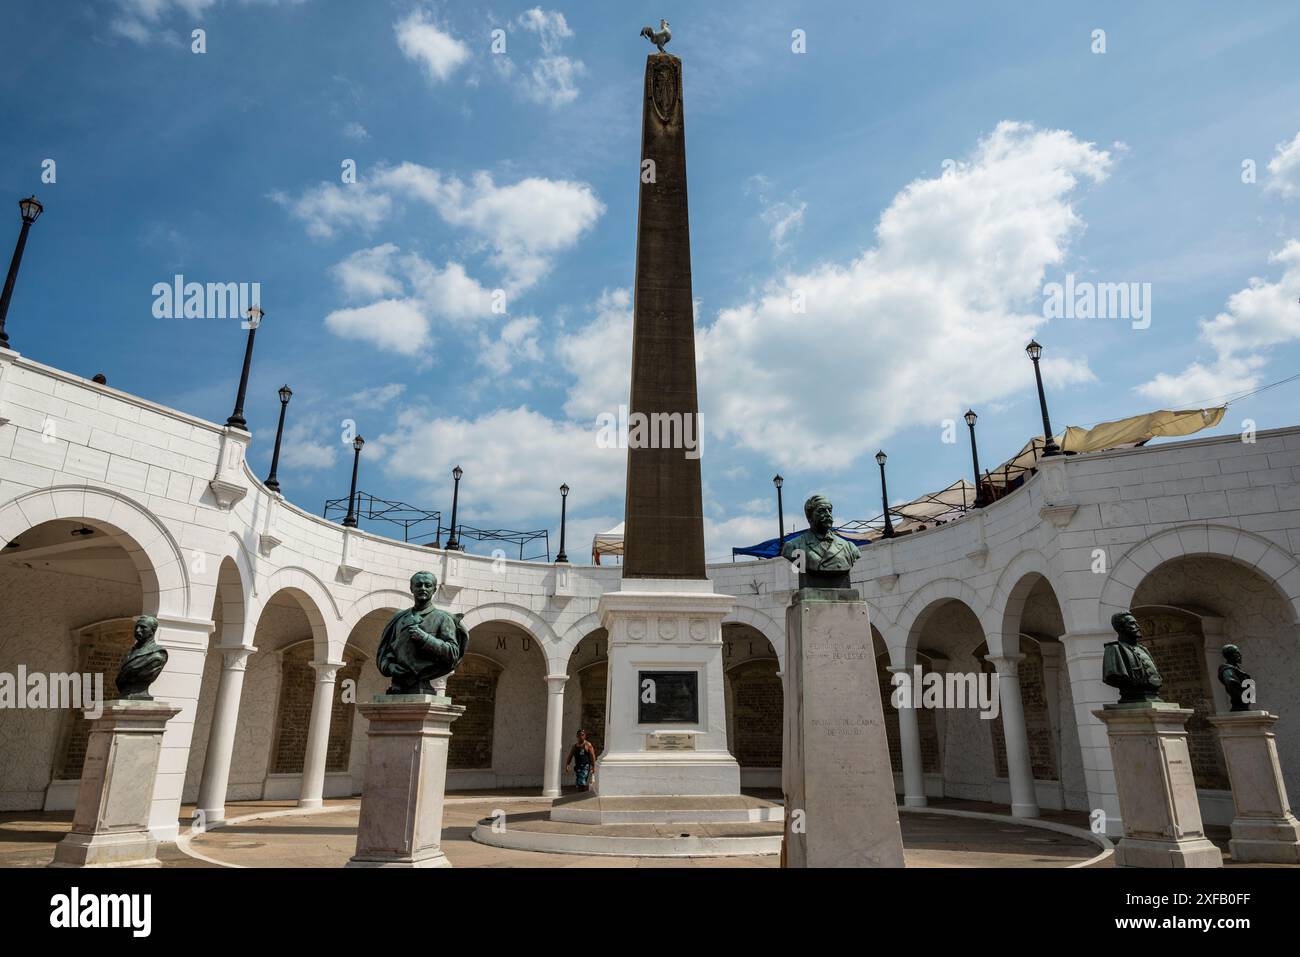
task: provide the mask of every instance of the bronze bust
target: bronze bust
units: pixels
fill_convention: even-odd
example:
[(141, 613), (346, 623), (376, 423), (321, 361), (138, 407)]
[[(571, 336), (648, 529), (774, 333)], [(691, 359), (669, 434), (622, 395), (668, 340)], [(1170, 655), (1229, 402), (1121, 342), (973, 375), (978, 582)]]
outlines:
[(810, 528), (784, 543), (781, 554), (785, 559), (800, 565), (799, 587), (851, 588), (849, 571), (861, 555), (856, 545), (833, 531), (833, 504), (824, 496), (815, 493), (805, 503), (804, 510)]
[(155, 699), (147, 692), (150, 686), (162, 672), (168, 660), (168, 651), (154, 640), (158, 624), (157, 619), (147, 614), (136, 618), (134, 627), (135, 643), (122, 661), (116, 679), (116, 684), (120, 697), (124, 699), (150, 701)]
[(1157, 693), (1163, 681), (1148, 650), (1140, 644), (1141, 630), (1134, 616), (1126, 610), (1112, 616), (1111, 623), (1119, 638), (1104, 645), (1103, 682), (1120, 690), (1119, 705), (1161, 701)]
[(459, 615), (453, 615), (433, 607), (432, 600), (438, 581), (431, 572), (421, 571), (412, 576), (410, 585), (415, 606), (395, 614), (384, 628), (377, 652), (377, 665), (381, 673), (392, 680), (386, 694), (434, 694), (432, 681), (451, 673), (463, 658), (469, 637)]
[[(1222, 655), (1225, 660), (1218, 668), (1218, 680), (1224, 685), (1231, 702), (1231, 712), (1237, 712), (1254, 710), (1253, 691), (1253, 678), (1241, 668), (1242, 656), (1239, 648), (1234, 644), (1225, 644), (1222, 649)], [(1252, 701), (1248, 703), (1244, 699), (1248, 689), (1252, 692)]]

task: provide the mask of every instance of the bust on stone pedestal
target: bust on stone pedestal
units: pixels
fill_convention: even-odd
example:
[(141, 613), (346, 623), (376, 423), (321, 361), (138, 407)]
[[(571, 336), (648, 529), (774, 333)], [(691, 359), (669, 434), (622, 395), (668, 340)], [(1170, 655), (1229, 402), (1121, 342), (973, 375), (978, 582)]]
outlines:
[[(1232, 712), (1242, 712), (1254, 710), (1254, 683), (1250, 675), (1241, 667), (1242, 655), (1237, 645), (1228, 643), (1222, 647), (1222, 655), (1225, 660), (1218, 668), (1218, 679), (1224, 686), (1229, 696)], [(1245, 697), (1250, 697), (1250, 702), (1245, 701)]]
[(789, 539), (782, 548), (782, 556), (798, 566), (800, 571), (799, 587), (850, 588), (850, 572), (853, 565), (860, 557), (860, 552), (856, 545), (836, 533), (833, 529), (833, 505), (825, 496), (814, 494), (805, 503), (804, 510), (809, 526), (807, 530)]
[(136, 618), (134, 628), (135, 643), (122, 661), (115, 679), (120, 698), (130, 700), (152, 701), (153, 697), (147, 691), (159, 676), (167, 663), (169, 656), (167, 650), (154, 640), (158, 626), (156, 618), (148, 615), (142, 615)]
[(432, 599), (437, 587), (437, 579), (430, 571), (419, 571), (409, 581), (415, 605), (392, 616), (383, 631), (376, 658), (378, 670), (392, 681), (387, 694), (437, 694), (432, 682), (451, 673), (463, 658), (468, 642), (468, 633), (459, 617), (433, 607)]
[(1150, 654), (1140, 643), (1141, 629), (1131, 612), (1125, 611), (1112, 615), (1111, 624), (1119, 639), (1104, 645), (1103, 682), (1120, 690), (1118, 706), (1141, 705), (1161, 701), (1158, 692), (1163, 681)]

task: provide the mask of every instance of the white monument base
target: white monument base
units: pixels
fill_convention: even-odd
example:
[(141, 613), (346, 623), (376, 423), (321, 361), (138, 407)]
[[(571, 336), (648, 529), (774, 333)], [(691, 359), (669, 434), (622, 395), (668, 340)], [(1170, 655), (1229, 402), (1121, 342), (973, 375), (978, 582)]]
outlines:
[(623, 579), (620, 591), (601, 595), (598, 610), (609, 637), (605, 751), (598, 759), (594, 788), (600, 796), (671, 795), (739, 795), (741, 770), (727, 748), (721, 622), (734, 606), (734, 597), (715, 593), (707, 580)]
[(1279, 718), (1265, 710), (1222, 713), (1208, 719), (1217, 729), (1229, 775), (1236, 812), (1231, 825), (1230, 853), (1234, 862), (1300, 864), (1300, 823), (1291, 811), (1282, 775), (1272, 726)]
[(150, 809), (166, 722), (182, 710), (163, 701), (122, 699), (106, 702), (101, 717), (92, 721), (71, 832), (56, 847), (52, 867), (160, 866), (156, 857), (157, 841), (149, 831)]
[(800, 588), (787, 612), (787, 638), (783, 789), (785, 793), (786, 823), (783, 867), (903, 867), (904, 861), (900, 827), (867, 606), (853, 589)]
[(451, 699), (443, 696), (411, 694), (407, 695), (376, 695), (371, 703), (358, 706), (361, 713), (369, 722), (367, 763), (363, 784), (356, 851), (346, 867), (426, 868), (452, 866), (440, 847), (451, 723), (464, 713), (464, 706), (451, 705)]
[(1107, 729), (1125, 836), (1116, 845), (1116, 866), (1163, 868), (1222, 867), (1222, 853), (1205, 837), (1190, 759), (1185, 724), (1194, 711), (1169, 702), (1149, 702), (1142, 705), (1108, 706), (1092, 713), (1107, 725)]

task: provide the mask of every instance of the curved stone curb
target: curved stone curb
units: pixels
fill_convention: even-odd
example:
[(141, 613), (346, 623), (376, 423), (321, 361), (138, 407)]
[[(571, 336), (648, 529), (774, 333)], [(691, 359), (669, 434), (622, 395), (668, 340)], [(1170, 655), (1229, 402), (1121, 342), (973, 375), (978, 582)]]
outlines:
[(1085, 829), (1062, 823), (1033, 818), (1020, 818), (986, 812), (934, 807), (909, 807), (901, 806), (897, 809), (902, 813), (936, 814), (960, 817), (983, 819), (1045, 829), (1087, 840), (1102, 847), (1101, 853), (1084, 861), (1067, 865), (1066, 870), (1091, 866), (1106, 860), (1114, 855), (1114, 844), (1104, 835), (1097, 834)]
[(780, 854), (782, 834), (747, 837), (653, 837), (616, 837), (597, 835), (576, 835), (571, 833), (531, 831), (519, 828), (509, 828), (503, 833), (497, 833), (480, 821), (470, 836), (478, 843), (499, 848), (571, 855), (590, 856), (675, 858), (680, 857), (706, 857), (763, 856)]

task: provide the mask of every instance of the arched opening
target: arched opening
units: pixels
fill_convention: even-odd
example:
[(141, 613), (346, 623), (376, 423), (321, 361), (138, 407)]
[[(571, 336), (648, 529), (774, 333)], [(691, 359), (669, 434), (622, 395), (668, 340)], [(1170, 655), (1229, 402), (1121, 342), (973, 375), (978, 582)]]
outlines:
[(466, 706), (466, 711), (452, 726), (452, 743), (448, 763), (448, 790), (541, 787), (543, 776), (547, 693), (545, 656), (537, 638), (519, 625), (494, 619), (472, 627), (463, 664), (448, 678), (446, 692), (455, 704)]
[[(0, 810), (69, 810), (75, 807), (89, 727), (79, 708), (98, 686), (105, 701), (117, 696), (114, 677), (130, 644), (135, 616), (157, 610), (156, 595), (147, 594), (156, 584), (146, 557), (134, 541), (118, 531), (93, 520), (59, 519), (38, 524), (0, 545), (0, 594), (5, 595), (0, 624), (0, 675), (5, 675), (11, 694), (24, 696), (23, 708), (13, 701), (0, 708)], [(34, 708), (28, 704), (37, 677), (44, 686), (46, 699)]]
[[(259, 611), (252, 640), (257, 651), (249, 657), (243, 687), (227, 792), (227, 801), (270, 799), (287, 800), (299, 798), (302, 788), (303, 761), (317, 675), (310, 662), (327, 660), (328, 652), (324, 621), (319, 608), (309, 595), (297, 588), (282, 588), (270, 596)], [(342, 751), (331, 719), (330, 745), (334, 754), (334, 763), (326, 769), (324, 797), (339, 797), (354, 793), (346, 762), (340, 769), (338, 754)], [(345, 665), (334, 685), (334, 715), (355, 709), (342, 703), (343, 679), (350, 674)]]
[(722, 627), (728, 748), (740, 766), (742, 788), (779, 788), (781, 784), (781, 767), (783, 752), (783, 688), (776, 651), (766, 637), (751, 625), (725, 622)]
[[(921, 708), (918, 723), (928, 710), (934, 719), (934, 733), (938, 746), (938, 769), (942, 777), (942, 796), (981, 801), (995, 801), (993, 759), (986, 721), (976, 706), (960, 707)], [(929, 670), (942, 674), (978, 675), (982, 673), (983, 663), (980, 651), (985, 639), (979, 618), (967, 603), (957, 598), (938, 598), (922, 610), (911, 627), (908, 643), (920, 660), (928, 660)]]
[[(1002, 635), (1017, 636), (1019, 653), (1024, 655), (1017, 668), (1037, 805), (1050, 809), (1086, 810), (1090, 809), (1070, 679), (1065, 663), (1062, 639), (1066, 630), (1059, 602), (1049, 580), (1038, 572), (1024, 574), (1012, 587), (1002, 621)], [(1001, 714), (990, 723), (999, 798), (1010, 799), (1004, 728)], [(982, 663), (987, 674), (997, 670), (991, 662)]]
[(1288, 790), (1294, 794), (1300, 787), (1300, 715), (1287, 705), (1300, 678), (1300, 658), (1293, 606), (1268, 578), (1253, 567), (1212, 555), (1181, 556), (1161, 564), (1142, 578), (1131, 599), (1131, 608), (1143, 631), (1144, 640), (1162, 676), (1161, 698), (1194, 710), (1187, 724), (1192, 767), (1204, 821), (1213, 824), (1229, 824), (1234, 808), (1217, 737), (1206, 717), (1229, 708), (1227, 698), (1216, 678), (1223, 644), (1236, 644), (1243, 654), (1243, 666), (1256, 682), (1257, 706), (1280, 715), (1274, 728), (1281, 767)]
[[(608, 634), (604, 628), (597, 628), (582, 638), (575, 647), (568, 660), (564, 707), (562, 766), (576, 737), (579, 728), (586, 730), (598, 757), (604, 752), (608, 679)], [(573, 784), (570, 777), (566, 783)]]

